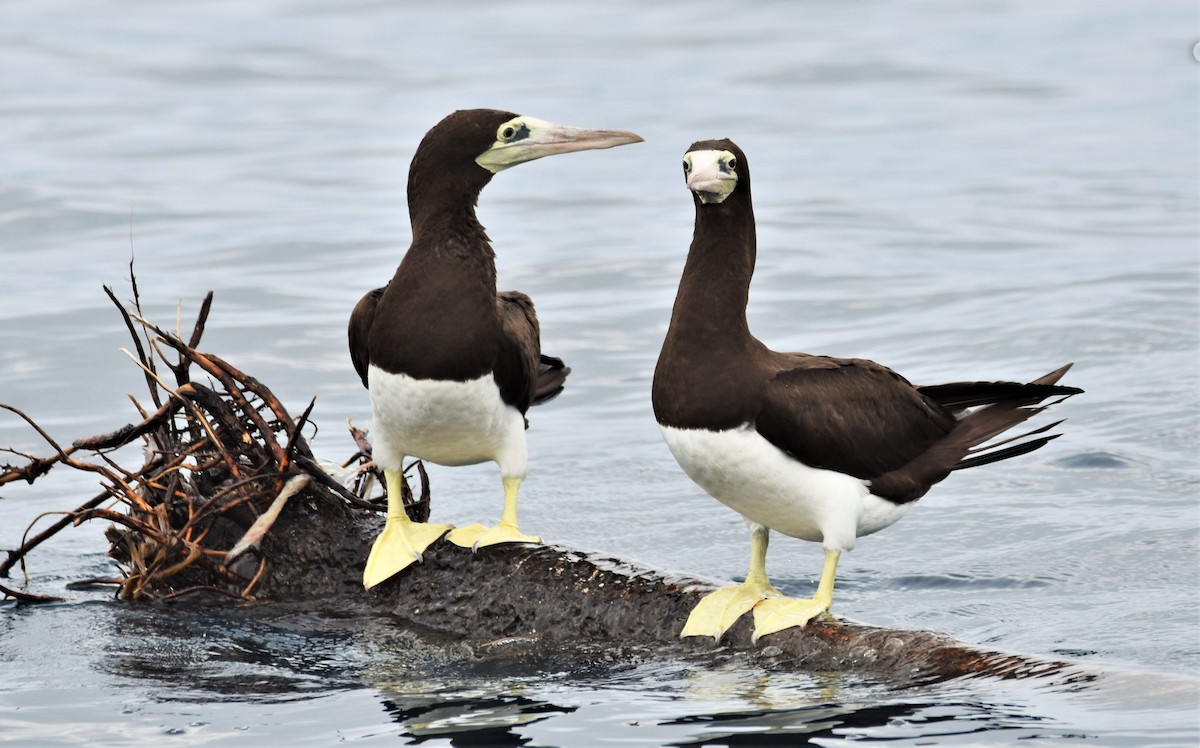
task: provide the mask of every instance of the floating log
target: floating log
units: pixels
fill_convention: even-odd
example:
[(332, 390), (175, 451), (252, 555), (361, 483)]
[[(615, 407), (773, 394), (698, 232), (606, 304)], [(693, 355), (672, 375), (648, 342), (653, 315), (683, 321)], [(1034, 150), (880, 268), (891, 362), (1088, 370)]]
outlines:
[(622, 560), (555, 545), (500, 545), (469, 552), (442, 539), (427, 550), (423, 560), (367, 592), (361, 586), (361, 572), (372, 541), (383, 525), (379, 518), (357, 516), (340, 519), (310, 500), (279, 519), (263, 547), (276, 562), (260, 589), (260, 599), (294, 600), (309, 597), (322, 607), (328, 604), (380, 612), (413, 629), (474, 645), (482, 653), (503, 645), (543, 649), (582, 646), (634, 647), (673, 655), (739, 651), (780, 668), (808, 671), (854, 671), (907, 682), (943, 680), (963, 676), (1018, 678), (1052, 677), (1056, 682), (1075, 682), (1092, 678), (1075, 664), (980, 649), (939, 633), (881, 628), (829, 617), (763, 637), (757, 645), (751, 644), (752, 616), (746, 615), (717, 643), (705, 638), (678, 638), (691, 607), (718, 586), (713, 582), (661, 571)]
[[(678, 636), (689, 611), (715, 584), (555, 545), (501, 545), (470, 552), (441, 540), (429, 548), (423, 560), (368, 592), (360, 580), (371, 542), (381, 529), (384, 504), (347, 489), (345, 481), (369, 493), (369, 446), (360, 431), (350, 430), (360, 451), (338, 469), (318, 460), (301, 433), (313, 404), (295, 420), (266, 386), (219, 357), (196, 350), (212, 302), (208, 294), (188, 341), (142, 319), (135, 280), (133, 307), (127, 308), (106, 288), (133, 338), (136, 354), (130, 354), (145, 376), (154, 410), (137, 407), (142, 420), (61, 448), (31, 417), (13, 406), (0, 405), (28, 422), (54, 450), (50, 457), (25, 456), (25, 465), (0, 466), (0, 485), (17, 480), (33, 481), (58, 465), (98, 473), (104, 491), (14, 549), (0, 563), (0, 578), (67, 525), (97, 519), (111, 523), (107, 533), (121, 577), (88, 581), (115, 584), (120, 598), (170, 600), (207, 592), (242, 601), (304, 604), (307, 609), (389, 614), (399, 625), (475, 646), (482, 655), (524, 647), (634, 647), (670, 655), (711, 656), (714, 650), (745, 652), (776, 667), (810, 671), (857, 671), (907, 682), (980, 675), (1009, 678), (1053, 676), (1060, 683), (1092, 678), (1072, 663), (983, 650), (934, 632), (889, 630), (827, 617), (751, 642), (752, 617), (746, 616), (717, 642)], [(108, 453), (137, 439), (144, 441), (145, 464), (135, 470), (114, 465)], [(422, 491), (419, 500), (405, 487), (405, 506), (418, 522), (429, 514), (429, 484), (420, 463), (415, 464)], [(0, 597), (31, 603), (49, 599), (0, 585)], [(203, 370), (205, 383), (189, 377), (193, 365)], [(164, 358), (163, 349), (176, 353), (173, 362)], [(122, 509), (101, 508), (115, 500)]]

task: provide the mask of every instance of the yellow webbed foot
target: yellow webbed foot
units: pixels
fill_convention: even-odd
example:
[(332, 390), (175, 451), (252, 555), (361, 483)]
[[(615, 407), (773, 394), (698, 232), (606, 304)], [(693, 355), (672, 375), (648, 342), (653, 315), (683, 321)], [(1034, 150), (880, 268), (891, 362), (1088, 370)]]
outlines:
[(800, 599), (782, 598), (764, 601), (754, 609), (755, 630), (752, 639), (755, 644), (763, 636), (793, 627), (802, 627), (815, 617), (830, 610), (832, 602), (835, 575), (840, 553), (835, 550), (825, 549), (825, 562), (818, 588), (812, 599)]
[(447, 539), (451, 542), (462, 547), (474, 550), (486, 546), (507, 543), (541, 543), (541, 538), (522, 534), (515, 525), (509, 525), (502, 523), (494, 527), (488, 527), (478, 523), (456, 529), (451, 532)]
[(500, 523), (494, 527), (488, 527), (478, 523), (456, 529), (448, 536), (448, 540), (459, 546), (476, 550), (482, 547), (505, 543), (541, 543), (541, 538), (522, 534), (517, 528), (517, 496), (521, 482), (519, 478), (503, 478), (505, 494), (504, 507)]
[(461, 547), (473, 550), (476, 540), (489, 528), (481, 523), (474, 523), (466, 526), (457, 527), (448, 534), (446, 539), (450, 542)]
[(754, 608), (755, 629), (752, 638), (754, 644), (763, 636), (793, 627), (803, 627), (812, 619), (829, 610), (831, 602), (814, 599), (797, 599), (781, 597), (777, 599), (764, 600)]
[(751, 564), (745, 582), (739, 585), (723, 588), (703, 598), (690, 614), (680, 636), (711, 636), (717, 641), (748, 610), (754, 609), (755, 629), (753, 635), (754, 644), (761, 637), (790, 627), (803, 626), (810, 620), (831, 608), (834, 582), (840, 551), (825, 548), (825, 563), (816, 593), (811, 600), (788, 599), (769, 583), (765, 568), (765, 560), (769, 537), (769, 529), (758, 525), (751, 533)]
[(708, 636), (717, 641), (745, 613), (770, 598), (778, 597), (782, 594), (767, 582), (758, 580), (749, 580), (741, 584), (722, 588), (704, 597), (691, 612), (680, 635), (681, 637), (700, 636)]
[(379, 584), (415, 562), (420, 562), (424, 551), (450, 529), (450, 525), (420, 523), (412, 522), (406, 518), (389, 517), (382, 532), (373, 544), (364, 569), (363, 584), (368, 589)]

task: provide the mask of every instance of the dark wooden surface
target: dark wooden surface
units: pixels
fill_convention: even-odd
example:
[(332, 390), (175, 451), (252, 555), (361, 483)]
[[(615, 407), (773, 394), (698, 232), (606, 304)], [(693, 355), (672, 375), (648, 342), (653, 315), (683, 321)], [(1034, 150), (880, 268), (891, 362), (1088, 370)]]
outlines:
[(510, 545), (489, 547), (473, 553), (441, 540), (430, 547), (423, 560), (368, 592), (361, 587), (361, 570), (371, 542), (382, 518), (329, 506), (329, 500), (303, 496), (289, 506), (262, 547), (272, 560), (258, 599), (285, 602), (308, 600), (317, 608), (376, 612), (396, 625), (485, 649), (488, 642), (517, 641), (542, 648), (581, 646), (633, 647), (670, 656), (691, 656), (714, 652), (748, 652), (776, 667), (808, 671), (851, 671), (904, 682), (933, 681), (974, 675), (1007, 678), (1046, 677), (1061, 683), (1092, 678), (1075, 663), (984, 650), (935, 632), (885, 629), (834, 618), (814, 621), (804, 628), (786, 630), (751, 643), (752, 616), (744, 616), (719, 643), (699, 638), (678, 638), (687, 615), (701, 596), (716, 588), (713, 583), (555, 545)]

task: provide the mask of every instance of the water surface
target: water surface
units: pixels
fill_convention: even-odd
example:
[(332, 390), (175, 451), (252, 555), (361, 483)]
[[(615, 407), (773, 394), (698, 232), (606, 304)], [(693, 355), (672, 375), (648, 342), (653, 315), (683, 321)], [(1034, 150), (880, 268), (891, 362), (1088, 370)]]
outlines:
[[(99, 592), (68, 592), (65, 604), (0, 607), (0, 736), (25, 744), (327, 744), (336, 740), (468, 745), (786, 745), (864, 740), (947, 745), (1028, 740), (1114, 745), (1194, 745), (1197, 737), (1199, 363), (1196, 10), (1191, 3), (912, 2), (610, 3), (588, 10), (547, 2), (416, 7), (380, 2), (7, 3), (0, 21), (0, 402), (21, 406), (64, 443), (134, 419), (125, 392), (143, 392), (141, 377), (120, 351), (126, 335), (100, 284), (126, 297), (132, 257), (148, 314), (170, 325), (180, 301), (185, 326), (210, 288), (217, 296), (204, 345), (264, 381), (297, 413), (316, 395), (317, 451), (339, 460), (354, 451), (343, 424), (369, 422), (369, 405), (344, 349), (345, 318), (360, 294), (389, 278), (409, 239), (404, 194), (406, 165), (423, 132), (452, 109), (490, 105), (572, 124), (635, 129), (645, 144), (536, 162), (498, 175), (481, 198), (480, 216), (497, 248), (501, 286), (529, 292), (539, 305), (545, 348), (574, 369), (564, 396), (533, 413), (523, 524), (549, 540), (721, 580), (744, 574), (748, 546), (741, 522), (685, 479), (662, 444), (649, 407), (649, 382), (691, 233), (692, 214), (678, 162), (692, 140), (731, 136), (747, 152), (754, 174), (760, 254), (749, 314), (753, 331), (775, 348), (875, 358), (922, 384), (968, 378), (1031, 378), (1074, 360), (1070, 381), (1088, 392), (1056, 408), (1066, 436), (1034, 455), (951, 477), (896, 526), (862, 541), (841, 565), (836, 611), (876, 625), (939, 630), (989, 647), (1078, 660), (1110, 677), (1088, 688), (972, 681), (899, 688), (844, 674), (785, 673), (732, 654), (701, 662), (599, 654), (499, 661), (368, 618), (121, 605)], [(60, 594), (69, 580), (111, 574), (99, 525), (62, 535), (30, 559), (31, 591)], [(0, 493), (0, 546), (11, 547), (34, 516), (76, 506), (98, 491), (91, 476), (62, 474)], [(475, 521), (499, 511), (495, 469), (432, 469), (436, 515), (449, 522)], [(820, 567), (819, 547), (777, 538), (768, 568), (785, 593), (810, 594)], [(42, 454), (48, 449), (15, 417), (0, 417), (0, 445)]]

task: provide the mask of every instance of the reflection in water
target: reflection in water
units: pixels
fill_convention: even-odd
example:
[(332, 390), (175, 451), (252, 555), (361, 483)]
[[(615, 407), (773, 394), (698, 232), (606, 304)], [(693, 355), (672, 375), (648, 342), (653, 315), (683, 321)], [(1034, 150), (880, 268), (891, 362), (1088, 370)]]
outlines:
[[(393, 618), (344, 611), (331, 614), (293, 607), (112, 606), (104, 603), (103, 647), (89, 667), (138, 694), (121, 719), (138, 719), (143, 699), (165, 705), (170, 714), (191, 712), (180, 704), (223, 704), (232, 716), (261, 703), (275, 705), (298, 717), (291, 736), (302, 734), (305, 718), (320, 726), (347, 702), (361, 710), (360, 723), (374, 726), (381, 713), (390, 724), (383, 731), (407, 743), (464, 746), (586, 746), (617, 743), (680, 746), (816, 745), (831, 740), (878, 740), (973, 744), (977, 741), (1051, 739), (1137, 746), (1152, 737), (1161, 744), (1183, 744), (1194, 731), (1168, 720), (1154, 732), (1124, 730), (1128, 712), (1111, 712), (1112, 702), (1175, 715), (1195, 701), (1196, 684), (1153, 676), (1117, 678), (1110, 676), (1085, 686), (1050, 680), (1004, 681), (991, 678), (968, 678), (936, 684), (876, 680), (844, 673), (797, 673), (774, 663), (768, 651), (736, 652), (721, 649), (699, 654), (683, 648), (642, 651), (614, 646), (563, 647), (520, 638), (480, 645), (400, 628)], [(74, 612), (94, 621), (97, 606), (81, 605)], [(177, 729), (194, 732), (215, 729), (190, 721)], [(240, 720), (233, 716), (228, 729), (236, 736)], [(1066, 723), (1051, 715), (1074, 714)]]
[(816, 737), (847, 737), (846, 730), (874, 728), (909, 718), (923, 705), (893, 704), (856, 708), (843, 705), (827, 704), (812, 707), (762, 712), (753, 711), (687, 716), (670, 723), (681, 725), (699, 725), (703, 727), (694, 740), (672, 743), (673, 746), (690, 746), (801, 745)]
[[(925, 698), (896, 701), (895, 684), (875, 684), (841, 673), (795, 673), (750, 667), (736, 658), (719, 668), (701, 667), (691, 670), (686, 691), (692, 703), (720, 705), (716, 710), (683, 715), (663, 722), (663, 726), (686, 727), (689, 737), (669, 743), (673, 746), (780, 746), (807, 745), (812, 738), (850, 738), (886, 728), (889, 735), (898, 734), (905, 726), (919, 723), (926, 726), (942, 721), (967, 718), (965, 711), (954, 707), (939, 715), (924, 714), (934, 705), (925, 691), (913, 689)], [(963, 734), (981, 729), (978, 725), (958, 721), (953, 732), (918, 730), (912, 735)]]
[(351, 622), (334, 621), (314, 616), (283, 615), (270, 608), (239, 608), (221, 604), (208, 608), (175, 605), (166, 610), (159, 607), (118, 607), (112, 619), (112, 632), (105, 646), (106, 656), (98, 660), (95, 667), (113, 676), (144, 682), (150, 680), (168, 687), (155, 690), (161, 700), (199, 702), (222, 701), (268, 702), (311, 698), (346, 689), (361, 687), (355, 651), (344, 646)]
[(453, 746), (518, 746), (530, 744), (531, 738), (519, 729), (555, 716), (574, 713), (579, 707), (552, 703), (539, 693), (546, 685), (565, 678), (602, 679), (627, 666), (606, 667), (603, 661), (611, 659), (612, 651), (598, 651), (591, 647), (562, 647), (545, 645), (535, 639), (513, 639), (476, 646), (434, 635), (420, 636), (397, 629), (394, 621), (376, 620), (384, 625), (361, 631), (357, 641), (368, 653), (365, 677), (380, 694), (384, 710), (401, 728), (400, 734), (416, 744), (435, 739), (448, 739)]
[(564, 714), (576, 711), (577, 707), (563, 707), (517, 695), (502, 695), (473, 698), (460, 698), (451, 693), (435, 694), (408, 694), (385, 698), (382, 703), (392, 719), (403, 727), (403, 736), (413, 738), (414, 745), (436, 738), (448, 738), (453, 746), (519, 746), (528, 744), (532, 739), (515, 733), (514, 728), (544, 720), (555, 714)]
[(925, 740), (1020, 728), (1016, 722), (1006, 723), (1007, 718), (996, 711), (996, 705), (982, 706), (966, 704), (917, 702), (913, 703), (898, 702), (871, 705), (859, 704), (825, 704), (804, 708), (759, 712), (751, 711), (689, 716), (675, 721), (678, 725), (703, 725), (694, 740), (675, 742), (671, 746), (785, 746), (808, 745), (815, 738), (858, 739), (881, 737), (878, 733), (885, 731), (888, 739), (918, 738)]

